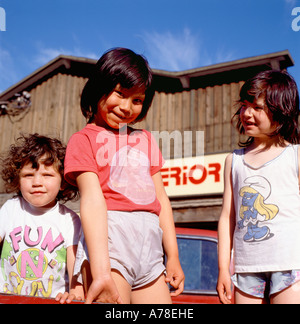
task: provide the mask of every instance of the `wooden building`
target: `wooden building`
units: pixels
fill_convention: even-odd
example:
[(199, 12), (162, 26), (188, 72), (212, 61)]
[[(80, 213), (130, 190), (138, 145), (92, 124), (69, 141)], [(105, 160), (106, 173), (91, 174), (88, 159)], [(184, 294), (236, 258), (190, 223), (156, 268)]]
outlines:
[[(154, 70), (154, 77), (156, 94), (147, 118), (135, 126), (159, 133), (165, 131), (171, 133), (175, 131), (182, 133), (189, 130), (193, 134), (197, 131), (204, 131), (204, 151), (206, 155), (229, 152), (237, 147), (238, 139), (238, 134), (231, 124), (231, 118), (236, 109), (235, 104), (239, 94), (240, 87), (246, 79), (263, 70), (274, 69), (286, 69), (295, 64), (288, 50), (276, 53), (248, 58), (180, 72), (170, 72), (158, 70)], [(37, 133), (58, 137), (67, 143), (71, 135), (85, 126), (86, 122), (80, 111), (80, 96), (91, 70), (96, 62), (95, 60), (61, 55), (48, 63), (5, 91), (0, 96), (0, 152), (7, 150), (21, 132), (26, 133)], [(196, 226), (209, 225), (215, 226), (219, 216), (222, 200), (222, 193), (208, 195), (204, 194), (189, 196), (183, 192), (181, 197), (171, 198), (176, 223), (196, 223)], [(4, 192), (3, 185), (0, 185), (0, 207), (8, 197)], [(196, 156), (196, 145), (192, 145), (191, 155)], [(174, 158), (175, 147), (170, 152), (170, 159)], [(25, 105), (23, 98), (15, 95), (25, 93)], [(78, 204), (70, 204), (74, 209), (78, 211)], [(195, 136), (192, 136), (192, 144), (195, 144)]]

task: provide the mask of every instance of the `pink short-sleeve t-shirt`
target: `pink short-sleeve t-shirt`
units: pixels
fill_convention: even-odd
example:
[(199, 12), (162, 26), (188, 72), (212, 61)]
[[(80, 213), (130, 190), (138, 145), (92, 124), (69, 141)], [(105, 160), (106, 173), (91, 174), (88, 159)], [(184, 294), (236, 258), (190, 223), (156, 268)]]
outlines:
[(92, 124), (88, 124), (84, 129), (74, 134), (69, 141), (65, 161), (65, 177), (68, 182), (76, 186), (75, 172), (93, 172), (97, 174), (106, 202), (108, 210), (126, 211), (130, 212), (135, 211), (145, 211), (153, 213), (159, 216), (161, 207), (156, 195), (155, 186), (151, 177), (160, 171), (164, 163), (163, 158), (156, 142), (151, 133), (144, 130), (135, 130), (131, 128), (127, 128), (123, 129), (119, 132), (110, 131)]

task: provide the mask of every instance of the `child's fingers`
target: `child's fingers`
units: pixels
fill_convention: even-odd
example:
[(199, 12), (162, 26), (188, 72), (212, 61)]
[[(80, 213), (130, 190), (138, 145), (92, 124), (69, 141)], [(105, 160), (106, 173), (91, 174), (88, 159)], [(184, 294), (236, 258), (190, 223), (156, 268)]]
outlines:
[(72, 302), (74, 300), (78, 300), (79, 301), (82, 299), (80, 298), (75, 298), (77, 297), (73, 294), (70, 294), (66, 300), (66, 304), (67, 302), (68, 304)]
[(232, 303), (231, 302), (232, 296), (231, 285), (231, 281), (225, 284), (225, 297), (228, 304)]
[(124, 304), (120, 296), (119, 296), (116, 302), (118, 304)]
[(180, 295), (183, 292), (184, 288), (184, 277), (176, 276), (172, 274), (168, 274), (165, 279), (165, 282), (170, 284), (175, 290), (171, 294), (172, 297), (176, 297)]
[(92, 304), (92, 303), (94, 299), (89, 295), (87, 295), (85, 302), (85, 304)]
[(60, 302), (62, 304), (66, 303), (66, 302), (69, 298), (69, 293), (67, 292), (63, 293), (65, 294), (60, 293), (57, 295), (55, 300), (58, 302)]
[(167, 274), (165, 278), (165, 282), (168, 283), (172, 283), (170, 282), (174, 279), (173, 278), (171, 274)]
[(100, 284), (100, 287), (97, 282), (93, 282), (88, 291), (85, 304), (92, 304), (94, 300), (95, 301), (101, 303), (119, 304), (123, 304), (122, 300), (115, 286), (113, 281), (112, 280), (113, 286), (107, 286), (105, 287)]
[(56, 296), (55, 300), (58, 302), (59, 302), (62, 297), (62, 295), (64, 294), (60, 293)]
[(173, 297), (177, 297), (178, 296), (183, 292), (184, 288), (184, 283), (183, 281), (179, 283), (180, 284), (176, 286), (178, 287), (172, 286), (176, 289), (175, 292), (171, 292), (171, 296)]
[(231, 304), (232, 294), (231, 290), (231, 286), (226, 284), (219, 287), (218, 286), (218, 290), (220, 301), (224, 304)]

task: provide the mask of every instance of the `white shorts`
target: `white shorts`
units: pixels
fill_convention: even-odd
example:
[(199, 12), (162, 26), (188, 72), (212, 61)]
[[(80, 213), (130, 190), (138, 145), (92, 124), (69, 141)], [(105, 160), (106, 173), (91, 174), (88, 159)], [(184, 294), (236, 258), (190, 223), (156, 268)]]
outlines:
[[(159, 217), (154, 214), (146, 212), (128, 212), (108, 211), (108, 243), (111, 268), (120, 272), (133, 289), (137, 289), (149, 284), (159, 278), (160, 275), (165, 272), (164, 259), (164, 255), (162, 243), (162, 231), (159, 225)], [(78, 275), (78, 281), (82, 283), (81, 271), (81, 267), (84, 261), (89, 259), (86, 244), (83, 235), (81, 235), (75, 262), (74, 275)]]

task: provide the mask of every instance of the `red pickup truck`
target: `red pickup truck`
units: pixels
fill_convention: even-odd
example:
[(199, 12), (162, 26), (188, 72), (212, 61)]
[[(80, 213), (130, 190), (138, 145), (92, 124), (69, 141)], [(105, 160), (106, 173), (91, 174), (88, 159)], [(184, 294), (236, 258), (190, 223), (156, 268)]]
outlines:
[[(180, 261), (186, 277), (185, 284), (185, 288), (184, 293), (173, 299), (173, 304), (220, 304), (216, 289), (218, 274), (217, 238), (217, 232), (197, 229), (177, 228), (176, 231), (179, 250)], [(19, 296), (0, 294), (0, 304), (43, 304), (56, 303), (55, 300), (35, 297), (31, 297)]]

